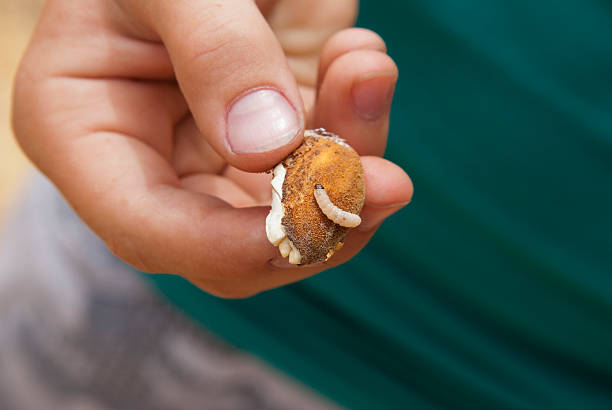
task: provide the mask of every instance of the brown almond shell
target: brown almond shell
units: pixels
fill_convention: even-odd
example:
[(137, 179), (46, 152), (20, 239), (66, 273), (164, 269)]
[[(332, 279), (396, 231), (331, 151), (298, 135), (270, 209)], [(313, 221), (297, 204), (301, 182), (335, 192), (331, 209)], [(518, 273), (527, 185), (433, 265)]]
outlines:
[(321, 184), (325, 189), (332, 203), (344, 210), (359, 215), (365, 201), (365, 188), (362, 164), (358, 154), (344, 142), (331, 134), (323, 136), (306, 136), (302, 145), (283, 162), (286, 169), (286, 174), (283, 185), (282, 202), (284, 210), (282, 224), (288, 237), (301, 254), (301, 265), (326, 261), (340, 248), (349, 229), (336, 224), (326, 217), (320, 209), (314, 197), (315, 184)]

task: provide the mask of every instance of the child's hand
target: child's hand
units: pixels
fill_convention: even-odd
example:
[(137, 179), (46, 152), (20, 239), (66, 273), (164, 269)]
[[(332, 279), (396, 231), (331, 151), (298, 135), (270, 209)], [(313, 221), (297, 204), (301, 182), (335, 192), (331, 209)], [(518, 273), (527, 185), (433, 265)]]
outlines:
[[(382, 221), (410, 200), (413, 186), (404, 171), (381, 157), (386, 143), (389, 107), (398, 70), (386, 54), (383, 41), (371, 31), (353, 29), (338, 31), (352, 23), (357, 9), (354, 0), (267, 1), (237, 0), (112, 0), (49, 0), (16, 79), (13, 116), (16, 135), (27, 155), (58, 187), (78, 213), (118, 256), (142, 271), (178, 273), (210, 293), (227, 297), (244, 297), (307, 277), (352, 258), (367, 242)], [(323, 127), (345, 138), (363, 157), (367, 193), (362, 226), (349, 233), (344, 248), (325, 265), (297, 268), (280, 261), (279, 250), (268, 243), (264, 229), (271, 193), (270, 176), (252, 173), (270, 169), (300, 144), (304, 128)]]

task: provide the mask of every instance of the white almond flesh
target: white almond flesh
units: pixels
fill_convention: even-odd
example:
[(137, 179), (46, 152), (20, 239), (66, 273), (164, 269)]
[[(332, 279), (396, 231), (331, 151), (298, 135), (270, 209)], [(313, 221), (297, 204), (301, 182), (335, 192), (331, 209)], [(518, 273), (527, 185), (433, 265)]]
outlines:
[(289, 263), (299, 265), (301, 261), (301, 255), (299, 251), (288, 238), (282, 225), (282, 219), (284, 215), (284, 209), (282, 203), (282, 189), (286, 173), (286, 170), (282, 163), (276, 166), (273, 171), (274, 176), (271, 182), (273, 188), (272, 193), (272, 200), (271, 209), (266, 219), (266, 232), (268, 239), (274, 246), (278, 246), (282, 256), (289, 257)]

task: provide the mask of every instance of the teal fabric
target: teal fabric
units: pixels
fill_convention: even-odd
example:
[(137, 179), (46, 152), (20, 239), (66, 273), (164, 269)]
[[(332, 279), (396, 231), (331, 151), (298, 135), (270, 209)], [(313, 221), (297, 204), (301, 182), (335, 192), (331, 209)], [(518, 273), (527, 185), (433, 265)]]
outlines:
[(528, 1), (405, 0), (401, 1), (362, 1), (359, 25), (377, 30), (387, 41), (389, 52), (400, 66), (400, 79), (394, 104), (387, 157), (401, 165), (413, 178), (415, 189), (414, 203), (385, 223), (371, 244), (353, 262), (303, 282), (244, 300), (227, 302), (207, 295), (177, 277), (152, 277), (159, 289), (192, 317), (237, 346), (254, 353), (341, 404), (352, 409), (492, 408), (497, 409), (611, 409), (612, 403), (612, 3), (592, 0)]

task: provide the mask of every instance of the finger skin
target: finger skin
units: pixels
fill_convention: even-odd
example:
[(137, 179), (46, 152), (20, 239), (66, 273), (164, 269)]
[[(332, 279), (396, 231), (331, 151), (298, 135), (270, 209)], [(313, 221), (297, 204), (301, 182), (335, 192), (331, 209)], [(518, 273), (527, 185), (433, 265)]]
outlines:
[(310, 0), (306, 1), (284, 0), (279, 0), (273, 10), (266, 15), (267, 20), (274, 31), (287, 56), (290, 67), (301, 85), (308, 86), (314, 89), (316, 84), (318, 63), (322, 48), (335, 33), (353, 25), (357, 14), (357, 0)]
[(369, 231), (375, 228), (388, 217), (408, 204), (412, 199), (414, 190), (412, 182), (410, 178), (402, 168), (383, 158), (370, 156), (366, 156), (361, 158), (363, 166), (368, 171), (364, 173), (365, 183), (368, 190), (364, 207), (361, 212), (362, 224), (356, 229), (360, 231)]
[[(324, 67), (341, 53), (348, 51), (353, 47), (370, 47), (374, 49), (384, 49), (384, 43), (380, 37), (371, 31), (363, 29), (344, 29), (354, 23), (357, 9), (357, 0), (310, 0), (306, 2), (290, 0), (256, 1), (261, 12), (276, 36), (287, 58), (289, 66), (299, 85), (299, 89), (308, 112), (306, 120), (311, 122), (316, 90), (316, 81), (319, 59)], [(196, 129), (190, 134), (193, 141), (189, 141), (187, 132), (182, 132), (178, 143), (180, 150), (175, 166), (181, 175), (209, 169), (208, 163), (212, 148), (201, 133)], [(252, 186), (249, 181), (244, 187), (249, 190)], [(230, 165), (229, 170), (238, 170)], [(241, 179), (234, 179), (240, 185)], [(194, 161), (200, 156), (202, 161)], [(325, 73), (320, 71), (319, 78)], [(202, 149), (204, 145), (210, 149)], [(212, 162), (216, 162), (213, 154)]]
[[(241, 0), (208, 1), (190, 0), (173, 1), (157, 0), (145, 2), (124, 0), (140, 15), (159, 36), (167, 49), (179, 84), (202, 135), (219, 154), (231, 165), (244, 170), (254, 172), (267, 170), (277, 163), (299, 145), (302, 139), (305, 114), (302, 100), (294, 77), (289, 68), (281, 46), (254, 2)], [(262, 145), (262, 152), (252, 147), (247, 148), (237, 145), (233, 130), (241, 130), (249, 125), (234, 128), (232, 110), (241, 98), (264, 88), (279, 94), (278, 101), (286, 101), (298, 128), (289, 127), (291, 134), (278, 141), (270, 147)], [(259, 131), (258, 127), (253, 127), (253, 132)]]
[(227, 162), (212, 148), (208, 142), (199, 131), (192, 116), (189, 114), (174, 126), (174, 142), (173, 159), (172, 164), (178, 176), (182, 177), (200, 173), (213, 174), (217, 174), (223, 171), (227, 166)]
[(342, 55), (351, 51), (360, 50), (368, 50), (379, 51), (383, 53), (387, 51), (385, 42), (380, 36), (371, 30), (360, 28), (348, 28), (337, 33), (328, 40), (322, 50), (319, 62), (317, 81), (317, 89), (319, 89), (322, 81), (325, 77), (328, 69), (332, 62)]
[[(14, 107), (15, 132), (25, 151), (62, 192), (75, 210), (121, 259), (144, 271), (180, 274), (209, 292), (226, 297), (243, 297), (312, 275), (350, 258), (367, 243), (373, 232), (355, 230), (348, 236), (345, 248), (326, 265), (303, 268), (280, 269), (269, 262), (278, 257), (278, 250), (266, 241), (265, 219), (270, 207), (232, 208), (218, 192), (221, 175), (204, 181), (194, 175), (181, 179), (174, 168), (174, 134), (189, 111), (182, 96), (196, 67), (216, 52), (198, 54), (197, 46), (179, 52), (168, 47), (173, 63), (177, 58), (184, 63), (181, 89), (167, 80), (164, 63), (149, 72), (144, 62), (130, 62), (129, 69), (116, 67), (113, 55), (119, 53), (121, 61), (130, 57), (161, 61), (164, 57), (157, 46), (140, 48), (134, 42), (134, 32), (117, 31), (114, 21), (103, 20), (110, 17), (94, 7), (107, 2), (85, 0), (92, 8), (73, 7), (67, 0), (49, 2), (17, 79)], [(368, 165), (364, 162), (369, 202), (382, 206), (402, 196), (389, 189), (376, 191), (388, 182), (399, 188), (407, 183), (384, 160), (376, 159)], [(329, 109), (337, 93), (340, 100), (351, 94), (350, 86), (332, 87), (335, 62), (331, 62), (321, 85), (327, 92), (316, 109), (317, 115)], [(330, 124), (342, 135), (349, 135), (355, 126), (364, 126), (369, 122), (339, 113), (340, 117)], [(166, 16), (168, 21), (186, 31), (185, 40), (198, 34), (176, 23), (183, 10)], [(236, 186), (228, 201), (240, 206), (249, 200)], [(195, 85), (188, 103), (204, 106), (196, 94), (207, 87)], [(375, 140), (384, 139), (383, 127), (372, 127), (370, 137)], [(103, 39), (111, 43), (110, 48), (100, 55), (95, 47)], [(231, 101), (235, 93), (227, 92), (215, 101)], [(240, 76), (229, 70), (228, 76), (240, 84)], [(71, 53), (71, 46), (79, 50), (77, 57)], [(97, 63), (88, 64), (90, 55)], [(160, 38), (168, 33), (159, 29)], [(375, 219), (364, 214), (364, 221)], [(211, 27), (202, 27), (199, 35)], [(148, 35), (155, 41), (153, 29)], [(232, 60), (223, 63), (232, 67)], [(189, 172), (190, 163), (184, 167)]]
[[(333, 132), (340, 134), (361, 155), (382, 155), (385, 149), (388, 130), (390, 103), (398, 73), (396, 65), (390, 57), (380, 51), (366, 50), (355, 50), (340, 55), (329, 65), (319, 91), (315, 116), (315, 123)], [(388, 95), (388, 102), (380, 108), (380, 115), (374, 119), (362, 117), (356, 109), (356, 102), (354, 98), (355, 85), (362, 82), (369, 82), (375, 89)]]
[(202, 173), (190, 175), (181, 179), (181, 185), (188, 190), (218, 198), (226, 202), (234, 208), (240, 208), (253, 206), (254, 199), (250, 194), (237, 184), (231, 180), (223, 176), (219, 175)]
[(409, 177), (401, 168), (387, 160), (377, 157), (362, 157), (366, 187), (366, 204), (361, 214), (363, 220), (362, 226), (350, 230), (345, 240), (344, 246), (334, 255), (327, 262), (297, 267), (288, 263), (279, 253), (278, 248), (274, 247), (273, 256), (268, 262), (268, 267), (259, 273), (243, 277), (240, 281), (228, 280), (217, 278), (192, 278), (193, 283), (218, 296), (229, 298), (242, 298), (251, 296), (265, 290), (278, 287), (301, 280), (348, 261), (358, 253), (369, 241), (385, 218), (398, 211), (410, 202), (413, 192), (413, 186)]

